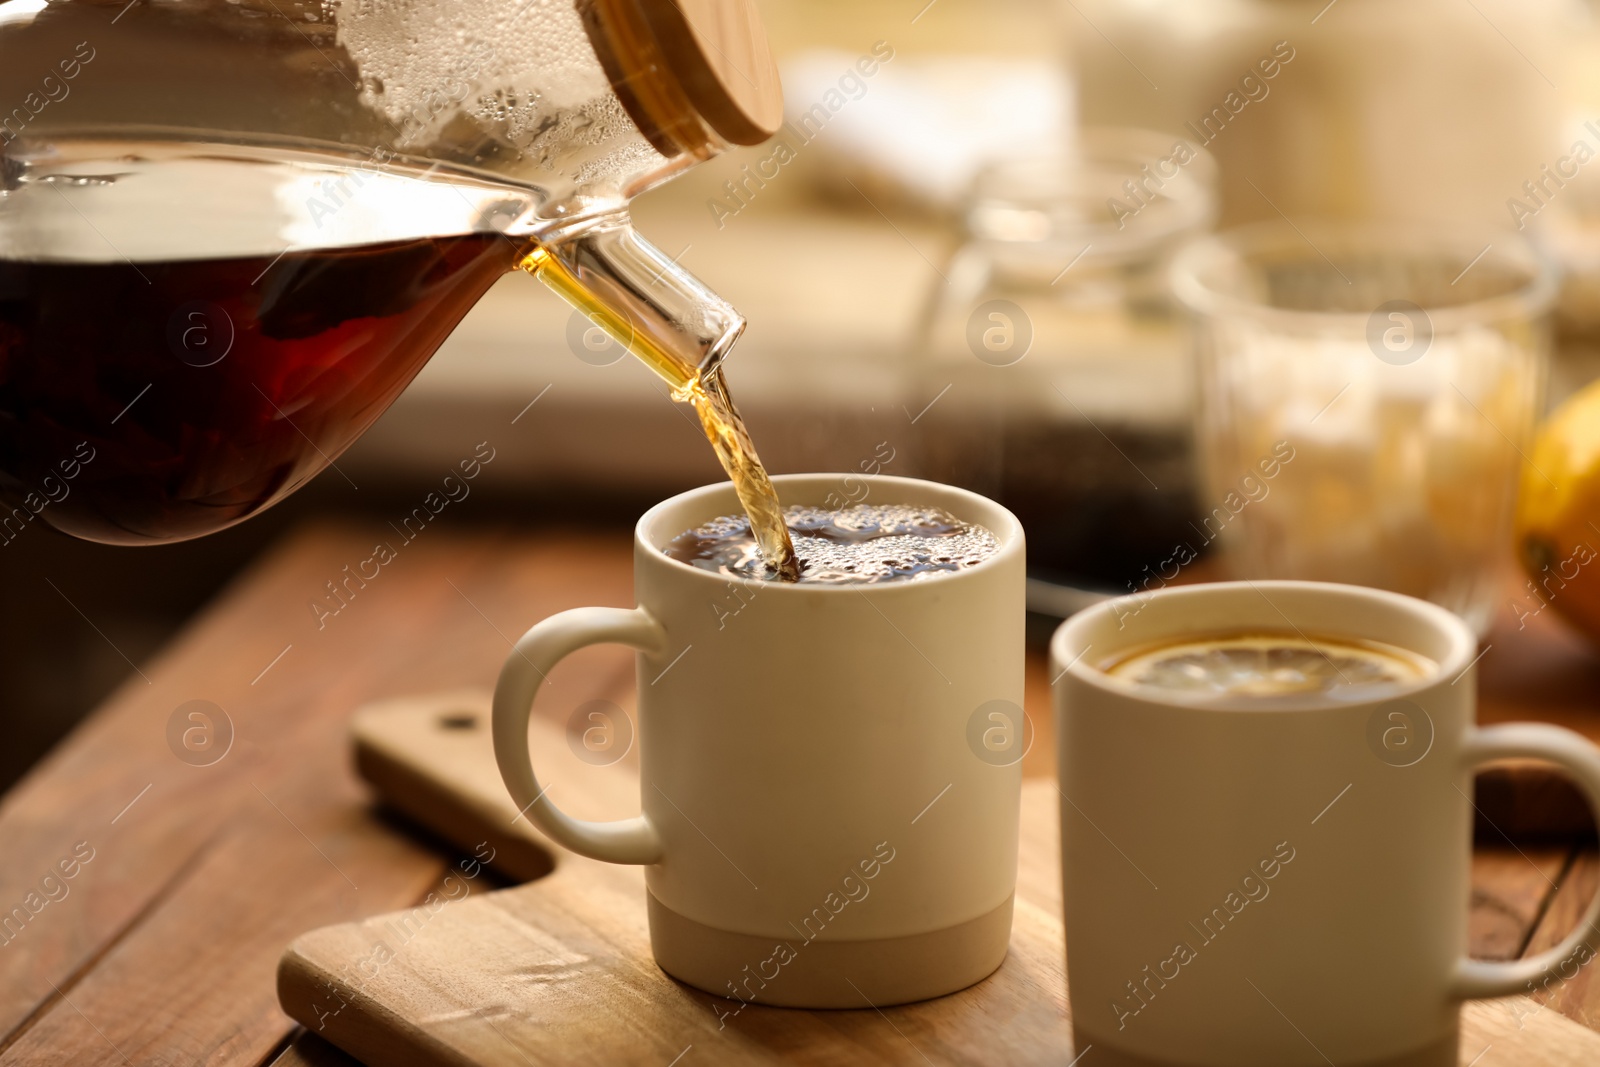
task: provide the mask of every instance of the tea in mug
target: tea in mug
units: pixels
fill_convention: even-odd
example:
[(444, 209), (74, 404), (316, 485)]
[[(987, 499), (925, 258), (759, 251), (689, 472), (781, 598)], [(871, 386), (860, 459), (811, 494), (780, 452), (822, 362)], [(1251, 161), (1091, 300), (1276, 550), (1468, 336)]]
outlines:
[(1107, 675), (1135, 684), (1205, 696), (1263, 699), (1321, 695), (1335, 700), (1365, 700), (1430, 679), (1439, 672), (1434, 661), (1402, 648), (1363, 639), (1260, 632), (1189, 636), (1130, 651), (1098, 666)]
[[(980, 525), (967, 523), (941, 509), (900, 504), (859, 504), (834, 511), (816, 507), (792, 506), (782, 512), (798, 560), (800, 584), (874, 584), (912, 580), (973, 567), (997, 554), (1001, 546), (993, 533)], [(746, 516), (729, 514), (678, 535), (663, 549), (670, 558), (732, 578), (771, 580), (779, 577), (763, 557)]]

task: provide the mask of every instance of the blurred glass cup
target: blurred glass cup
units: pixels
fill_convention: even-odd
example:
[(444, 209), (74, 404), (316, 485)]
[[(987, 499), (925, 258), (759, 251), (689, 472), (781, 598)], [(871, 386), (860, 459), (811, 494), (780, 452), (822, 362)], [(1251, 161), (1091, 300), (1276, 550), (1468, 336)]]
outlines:
[(1199, 392), (1197, 447), (1207, 497), (1197, 535), (1224, 547), (1228, 564), (1241, 577), (1337, 581), (1388, 589), (1427, 599), (1458, 613), (1482, 636), (1489, 626), (1506, 559), (1520, 462), (1539, 410), (1548, 366), (1555, 271), (1526, 242), (1507, 234), (1472, 235), (1343, 224), (1294, 226), (1274, 223), (1248, 227), (1196, 241), (1180, 254), (1171, 269), (1174, 291), (1193, 316)]
[[(916, 415), (919, 473), (990, 495), (1015, 512), (1028, 532), (1030, 576), (1078, 589), (1129, 591), (1147, 563), (1165, 553), (1196, 517), (1192, 449), (1193, 394), (1181, 311), (1172, 301), (1166, 277), (1176, 251), (1209, 228), (1216, 214), (1214, 161), (1184, 137), (1127, 127), (1079, 130), (1073, 151), (999, 160), (976, 176), (964, 213), (965, 241), (934, 280), (913, 343), (910, 415)], [(1053, 608), (1036, 601), (1040, 610), (1069, 612), (1077, 600)]]

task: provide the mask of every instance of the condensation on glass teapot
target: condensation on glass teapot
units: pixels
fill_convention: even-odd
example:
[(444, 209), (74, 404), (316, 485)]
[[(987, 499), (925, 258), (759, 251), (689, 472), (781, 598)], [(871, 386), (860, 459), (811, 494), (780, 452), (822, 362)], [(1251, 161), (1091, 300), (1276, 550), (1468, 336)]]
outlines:
[(399, 4), (358, 0), (329, 6), (336, 39), (356, 68), (360, 101), (392, 126), (396, 150), (493, 172), (537, 191), (528, 224), (543, 246), (533, 254), (540, 278), (589, 313), (680, 387), (692, 369), (720, 359), (744, 325), (738, 314), (629, 229), (623, 207), (636, 194), (733, 145), (760, 143), (783, 121), (777, 72), (758, 19), (746, 3), (661, 0), (514, 0), (466, 5), (446, 0)]

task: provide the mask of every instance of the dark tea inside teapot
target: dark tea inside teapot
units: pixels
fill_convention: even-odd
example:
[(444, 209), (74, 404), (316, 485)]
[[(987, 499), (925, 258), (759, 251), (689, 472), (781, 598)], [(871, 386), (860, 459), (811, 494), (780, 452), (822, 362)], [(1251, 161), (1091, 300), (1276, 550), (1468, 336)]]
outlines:
[(0, 536), (37, 520), (80, 537), (127, 544), (193, 538), (244, 519), (323, 471), (387, 408), (498, 276), (522, 266), (582, 307), (671, 382), (684, 400), (726, 395), (716, 366), (744, 326), (739, 314), (630, 229), (628, 199), (733, 144), (760, 142), (782, 121), (775, 68), (750, 5), (732, 0), (681, 7), (670, 0), (585, 0), (579, 3), (299, 3), (136, 0), (123, 9), (80, 0), (0, 1), (0, 99), (22, 102), (0, 127)]

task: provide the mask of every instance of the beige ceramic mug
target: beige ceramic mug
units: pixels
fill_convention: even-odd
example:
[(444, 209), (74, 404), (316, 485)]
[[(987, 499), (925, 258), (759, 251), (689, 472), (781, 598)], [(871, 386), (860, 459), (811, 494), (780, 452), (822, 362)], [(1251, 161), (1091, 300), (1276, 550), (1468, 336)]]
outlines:
[[(1519, 994), (1600, 941), (1600, 898), (1562, 944), (1529, 959), (1499, 964), (1466, 956), (1474, 771), (1497, 758), (1531, 757), (1559, 764), (1600, 812), (1600, 751), (1576, 733), (1543, 724), (1475, 727), (1476, 637), (1456, 615), (1416, 598), (1360, 587), (1290, 580), (1184, 586), (1101, 603), (1064, 622), (1052, 641), (1058, 720), (1068, 982), (1077, 1049), (1106, 1067), (1316, 1067), (1329, 1063), (1367, 1067), (1457, 1067), (1457, 1018), (1461, 1000)], [(1377, 641), (1433, 660), (1437, 674), (1375, 700), (1202, 698), (1113, 678), (1096, 667), (1130, 650), (1177, 639), (1245, 631)]]
[[(662, 969), (693, 986), (740, 1001), (802, 1007), (860, 1007), (923, 999), (969, 986), (997, 968), (1007, 952), (1017, 856), (1024, 661), (1024, 543), (1020, 524), (1000, 505), (964, 490), (905, 478), (797, 474), (773, 479), (784, 504), (835, 507), (868, 491), (873, 502), (937, 506), (995, 533), (999, 553), (966, 570), (877, 585), (793, 585), (728, 579), (668, 557), (661, 549), (676, 535), (740, 509), (730, 484), (711, 485), (667, 500), (641, 517), (635, 532), (635, 608), (579, 608), (543, 620), (523, 636), (502, 669), (494, 700), (494, 739), (500, 770), (517, 806), (554, 841), (596, 860), (645, 865), (652, 947)], [(562, 812), (539, 785), (528, 748), (528, 719), (542, 680), (561, 658), (586, 645), (611, 642), (636, 647), (642, 815), (615, 822), (583, 822)]]

